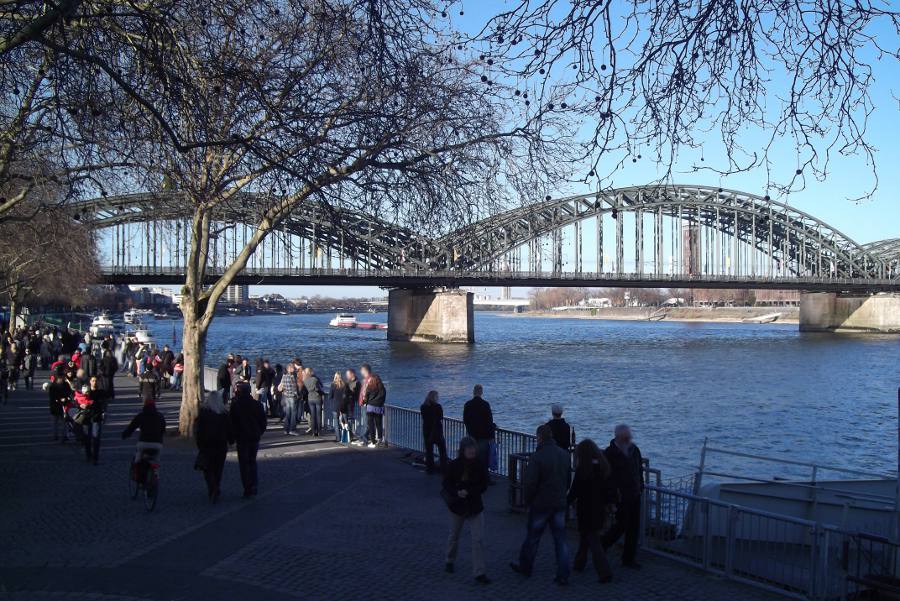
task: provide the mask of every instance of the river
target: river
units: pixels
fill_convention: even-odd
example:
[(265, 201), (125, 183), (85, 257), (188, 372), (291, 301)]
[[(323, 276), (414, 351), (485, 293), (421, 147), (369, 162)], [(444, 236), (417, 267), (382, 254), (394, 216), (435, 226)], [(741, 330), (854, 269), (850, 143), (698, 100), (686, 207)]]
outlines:
[[(705, 436), (720, 447), (795, 460), (884, 472), (896, 469), (897, 421), (897, 390), (900, 385), (900, 336), (801, 334), (795, 325), (771, 324), (642, 322), (530, 317), (476, 312), (476, 345), (446, 345), (387, 342), (384, 332), (329, 328), (330, 315), (216, 317), (210, 331), (207, 363), (217, 366), (227, 352), (270, 358), (274, 366), (298, 355), (327, 385), (335, 371), (369, 362), (385, 381), (389, 403), (416, 408), (430, 389), (438, 390), (447, 416), (459, 417), (475, 383), (482, 383), (499, 426), (530, 432), (548, 416), (551, 402), (560, 402), (579, 437), (590, 436), (605, 446), (616, 423), (629, 423), (645, 455), (670, 478), (695, 469)], [(765, 477), (798, 472), (722, 456), (711, 460), (711, 469), (739, 469)], [(159, 343), (172, 340), (172, 322), (150, 322)], [(384, 313), (360, 316), (361, 321), (387, 321)]]

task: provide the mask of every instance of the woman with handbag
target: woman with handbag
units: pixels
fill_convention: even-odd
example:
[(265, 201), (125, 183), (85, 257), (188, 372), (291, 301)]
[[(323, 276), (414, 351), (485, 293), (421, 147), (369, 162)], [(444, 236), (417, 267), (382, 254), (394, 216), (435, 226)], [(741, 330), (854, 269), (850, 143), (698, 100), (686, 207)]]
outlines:
[(209, 392), (199, 411), (195, 424), (195, 438), (198, 449), (198, 455), (195, 464), (195, 469), (204, 473), (204, 478), (207, 486), (208, 498), (211, 503), (217, 503), (220, 497), (220, 486), (229, 444), (234, 441), (231, 421), (225, 409), (222, 390)]
[(449, 573), (454, 572), (454, 564), (457, 554), (460, 535), (465, 524), (469, 525), (472, 544), (473, 573), (476, 581), (481, 584), (490, 584), (490, 579), (486, 576), (483, 546), (484, 523), (482, 495), (486, 491), (488, 483), (488, 475), (485, 463), (478, 458), (478, 449), (476, 441), (468, 436), (460, 440), (459, 453), (456, 459), (450, 462), (444, 477), (441, 495), (448, 507), (451, 517), (451, 526), (449, 535), (445, 569)]

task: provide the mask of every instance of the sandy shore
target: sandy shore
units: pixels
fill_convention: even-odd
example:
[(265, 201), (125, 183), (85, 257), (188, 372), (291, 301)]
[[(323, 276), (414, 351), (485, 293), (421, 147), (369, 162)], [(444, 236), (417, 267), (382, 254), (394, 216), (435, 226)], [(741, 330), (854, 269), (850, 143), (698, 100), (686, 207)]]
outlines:
[[(707, 308), (675, 308), (665, 309), (666, 315), (662, 321), (722, 323), (742, 323), (744, 319), (758, 317), (775, 313), (781, 314), (774, 324), (799, 324), (799, 309), (795, 307), (733, 307), (708, 309)], [(625, 308), (605, 308), (563, 311), (530, 311), (513, 315), (523, 317), (537, 317), (631, 321), (646, 321), (651, 316), (661, 309), (653, 308), (627, 307)]]

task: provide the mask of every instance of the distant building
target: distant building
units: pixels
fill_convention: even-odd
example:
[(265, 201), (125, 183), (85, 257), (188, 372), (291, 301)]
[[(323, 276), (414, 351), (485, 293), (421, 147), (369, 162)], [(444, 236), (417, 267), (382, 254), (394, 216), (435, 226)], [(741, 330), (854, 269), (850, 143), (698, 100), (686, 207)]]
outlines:
[(249, 285), (233, 285), (227, 287), (222, 299), (226, 305), (246, 305), (249, 301)]

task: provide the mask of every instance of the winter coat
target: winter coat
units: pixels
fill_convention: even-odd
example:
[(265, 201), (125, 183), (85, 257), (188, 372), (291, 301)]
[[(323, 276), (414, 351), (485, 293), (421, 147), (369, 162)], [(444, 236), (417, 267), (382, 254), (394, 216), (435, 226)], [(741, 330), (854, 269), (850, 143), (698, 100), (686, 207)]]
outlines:
[(199, 412), (194, 426), (196, 443), (199, 449), (214, 449), (226, 447), (230, 443), (234, 441), (234, 436), (231, 417), (226, 413), (217, 413), (207, 407), (202, 407)]
[(465, 403), (463, 414), (463, 419), (466, 429), (468, 435), (477, 440), (486, 440), (494, 438), (494, 425), (492, 412), (490, 404), (481, 397), (475, 397)]
[(267, 419), (262, 404), (255, 400), (248, 394), (239, 395), (231, 402), (230, 415), (232, 423), (234, 439), (238, 442), (258, 442), (267, 427)]
[(420, 412), (422, 420), (422, 427), (423, 437), (426, 443), (434, 441), (438, 441), (444, 439), (443, 430), (443, 411), (442, 406), (438, 403), (423, 403), (420, 408)]
[(573, 431), (570, 425), (562, 417), (549, 420), (547, 424), (550, 428), (557, 446), (565, 450), (569, 450), (572, 445)]
[(609, 475), (604, 474), (601, 466), (593, 464), (589, 475), (583, 476), (576, 475), (573, 481), (567, 497), (569, 503), (575, 503), (578, 528), (579, 532), (593, 532), (603, 529), (606, 517), (606, 507), (618, 501), (618, 494), (614, 483)]
[(384, 407), (386, 400), (386, 390), (383, 384), (377, 385), (370, 383), (365, 392), (365, 404), (374, 407)]
[(529, 457), (524, 476), (524, 496), (526, 504), (534, 509), (543, 510), (564, 510), (567, 506), (566, 494), (568, 488), (570, 469), (570, 456), (568, 452), (562, 449), (551, 439), (543, 442)]
[(620, 450), (613, 440), (605, 451), (606, 456), (612, 469), (612, 479), (619, 492), (622, 501), (631, 502), (639, 500), (644, 487), (642, 454), (636, 445), (632, 445), (631, 452), (627, 455)]
[[(461, 456), (449, 463), (442, 484), (444, 496), (448, 501), (448, 508), (455, 514), (465, 517), (472, 517), (482, 512), (484, 508), (482, 497), (487, 488), (488, 482), (488, 473), (485, 463), (478, 459), (468, 460)], [(468, 495), (464, 498), (459, 497), (459, 490), (466, 490)]]
[(162, 443), (164, 438), (166, 427), (166, 422), (164, 417), (156, 408), (154, 404), (145, 404), (141, 412), (136, 415), (122, 433), (122, 439), (126, 439), (136, 430), (140, 430), (139, 441), (143, 442)]

